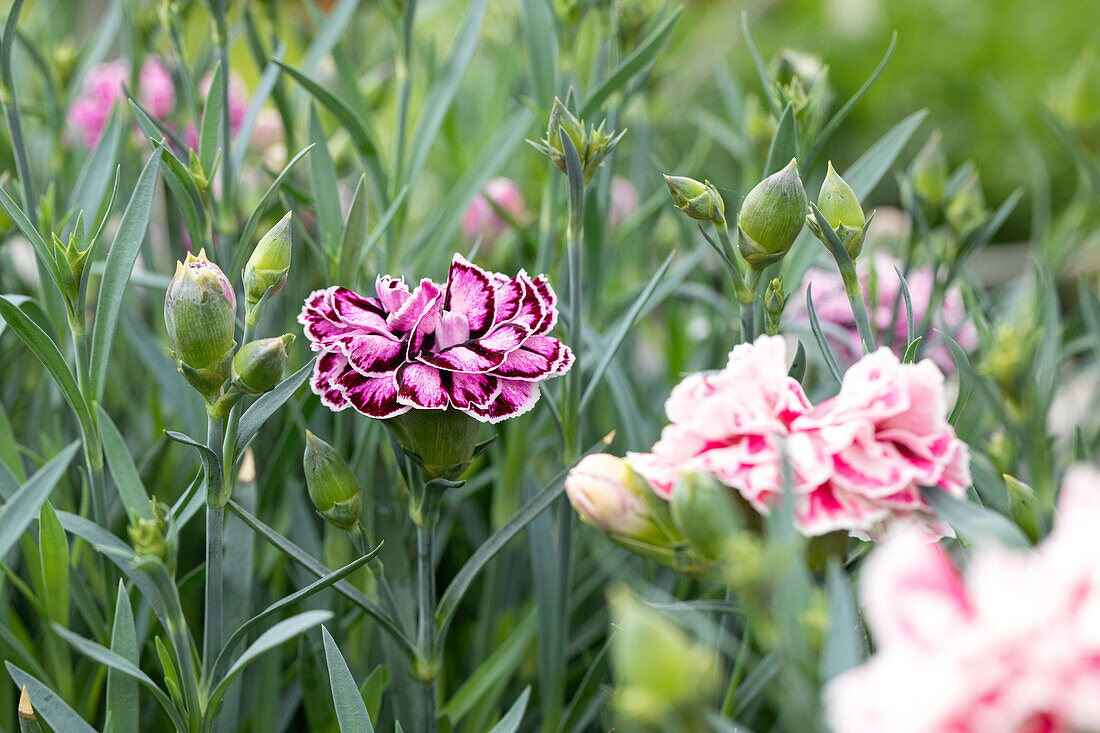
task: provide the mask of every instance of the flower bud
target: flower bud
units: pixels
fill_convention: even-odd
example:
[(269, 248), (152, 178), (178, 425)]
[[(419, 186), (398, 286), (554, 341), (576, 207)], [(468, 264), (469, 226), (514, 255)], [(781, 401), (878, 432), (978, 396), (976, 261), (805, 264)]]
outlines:
[(761, 269), (781, 259), (790, 249), (803, 226), (808, 204), (806, 194), (798, 172), (796, 160), (792, 159), (788, 166), (760, 182), (747, 196), (742, 206), (738, 222), (740, 251), (750, 265), (756, 269)]
[[(587, 148), (587, 139), (583, 122), (579, 119), (564, 105), (559, 98), (555, 97), (548, 123), (547, 136), (551, 148), (560, 154), (564, 153), (560, 133), (562, 129), (568, 134), (575, 148), (582, 159)], [(564, 172), (566, 171), (564, 157), (560, 161), (554, 160), (555, 164)]]
[(702, 713), (717, 692), (719, 683), (712, 650), (704, 644), (694, 641), (672, 620), (659, 612), (637, 602), (624, 587), (616, 587), (609, 594), (612, 622), (617, 631), (611, 638), (611, 661), (615, 680), (614, 705), (619, 714), (650, 729), (663, 730), (703, 730)]
[(565, 482), (565, 492), (581, 519), (613, 537), (663, 545), (663, 536), (645, 500), (645, 494), (650, 491), (644, 480), (631, 469), (626, 460), (607, 454), (594, 454), (585, 457), (571, 470)]
[(564, 173), (568, 173), (561, 136), (562, 132), (568, 135), (576, 150), (581, 163), (584, 182), (588, 182), (602, 161), (621, 139), (624, 133), (605, 132), (603, 122), (598, 129), (589, 129), (587, 133), (584, 121), (578, 118), (556, 97), (549, 118), (546, 138), (539, 142), (529, 141), (535, 148), (545, 155)]
[(340, 529), (351, 530), (357, 527), (362, 507), (359, 484), (350, 467), (334, 448), (307, 430), (303, 466), (309, 496), (317, 511), (327, 520)]
[(262, 394), (271, 390), (280, 382), (287, 359), (286, 349), (294, 340), (294, 335), (288, 333), (280, 337), (255, 340), (243, 345), (233, 358), (231, 374), (233, 385), (242, 392), (255, 395)]
[(946, 217), (952, 229), (959, 238), (963, 239), (976, 229), (984, 225), (989, 216), (986, 207), (985, 197), (982, 190), (978, 173), (975, 171), (968, 177), (963, 185), (954, 194), (949, 201), (945, 213)]
[(229, 375), (229, 365), (234, 345), (236, 299), (231, 284), (219, 268), (208, 260), (203, 249), (198, 255), (188, 254), (185, 262), (177, 264), (177, 270), (166, 292), (164, 314), (171, 350), (178, 363), (181, 372), (190, 383), (208, 399), (214, 395)]
[(938, 204), (943, 198), (949, 174), (947, 158), (941, 144), (942, 134), (936, 129), (932, 134), (913, 160), (911, 174), (914, 188), (918, 195), (928, 204), (934, 206)]
[(692, 219), (717, 223), (724, 221), (724, 201), (716, 188), (707, 181), (702, 183), (691, 178), (665, 175), (664, 178), (675, 206)]
[(248, 260), (243, 271), (243, 281), (247, 307), (251, 310), (262, 298), (269, 289), (276, 293), (284, 285), (290, 267), (292, 250), (291, 237), (292, 212), (289, 212), (261, 238)]
[(81, 251), (77, 245), (75, 233), (70, 233), (68, 244), (63, 244), (56, 234), (53, 235), (54, 254), (60, 275), (62, 288), (69, 303), (73, 303), (77, 300), (85, 266), (90, 248)]
[(153, 556), (164, 559), (167, 555), (166, 530), (167, 532), (166, 518), (168, 507), (150, 499), (153, 515), (152, 519), (144, 519), (135, 512), (131, 512), (131, 522), (127, 529), (133, 547), (137, 556)]
[[(866, 218), (855, 193), (847, 183), (838, 175), (830, 162), (827, 173), (819, 194), (818, 208), (822, 215), (833, 229), (853, 260), (858, 256), (863, 246)], [(816, 230), (816, 220), (811, 228)]]
[(726, 543), (743, 528), (740, 515), (726, 487), (711, 476), (685, 471), (674, 487), (670, 501), (672, 519), (677, 529), (683, 534), (694, 550), (707, 560), (718, 560), (723, 556)]
[(783, 290), (783, 277), (780, 276), (772, 279), (766, 289), (763, 300), (767, 333), (774, 336), (778, 333), (781, 317), (787, 301), (787, 297)]

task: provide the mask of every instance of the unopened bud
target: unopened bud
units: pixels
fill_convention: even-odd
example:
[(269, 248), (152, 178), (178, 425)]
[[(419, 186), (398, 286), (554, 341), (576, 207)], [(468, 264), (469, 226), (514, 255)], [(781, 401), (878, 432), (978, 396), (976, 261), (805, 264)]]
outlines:
[(164, 311), (165, 321), (172, 352), (178, 363), (181, 372), (192, 386), (209, 399), (214, 395), (229, 376), (229, 365), (234, 345), (236, 298), (230, 282), (216, 265), (207, 259), (203, 249), (197, 256), (189, 253), (184, 263), (177, 263), (177, 270), (166, 291)]
[(362, 508), (359, 484), (350, 467), (334, 448), (307, 430), (303, 466), (309, 496), (316, 509), (327, 520), (342, 530), (352, 530), (357, 526)]
[(442, 478), (452, 480), (459, 478), (472, 460), (476, 449), (480, 423), (464, 412), (454, 409), (438, 410), (412, 410), (393, 419), (389, 424), (403, 447), (418, 458), (428, 478)]
[(167, 556), (166, 531), (167, 531), (166, 516), (168, 508), (154, 500), (150, 500), (153, 515), (152, 519), (141, 518), (136, 512), (131, 512), (131, 522), (127, 529), (136, 554), (140, 556), (154, 556), (163, 559)]
[(279, 337), (254, 340), (243, 345), (234, 357), (232, 363), (232, 381), (234, 386), (242, 392), (255, 395), (266, 393), (279, 384), (287, 361), (287, 348), (294, 340), (294, 335), (289, 333)]
[(603, 160), (621, 139), (624, 133), (606, 132), (603, 123), (597, 128), (587, 129), (584, 122), (578, 118), (556, 97), (549, 117), (546, 138), (539, 142), (529, 141), (535, 148), (548, 157), (562, 172), (568, 173), (561, 134), (567, 134), (576, 150), (581, 163), (584, 182), (589, 182), (592, 176)]
[(670, 500), (670, 505), (673, 522), (695, 551), (707, 560), (717, 560), (724, 554), (726, 543), (742, 529), (740, 514), (729, 493), (729, 489), (710, 476), (686, 471), (675, 485)]
[[(864, 239), (866, 219), (857, 196), (850, 186), (837, 174), (830, 161), (827, 173), (819, 194), (818, 209), (836, 234), (853, 260), (858, 256), (862, 249)], [(811, 228), (816, 230), (816, 221), (811, 221)], [(811, 214), (808, 220), (814, 220)]]
[(911, 173), (914, 189), (926, 203), (933, 206), (937, 205), (943, 198), (949, 174), (947, 158), (941, 143), (942, 135), (937, 129), (932, 134), (913, 160)]
[[(563, 153), (563, 146), (560, 136), (562, 129), (568, 135), (582, 159), (587, 148), (587, 139), (583, 122), (570, 111), (559, 98), (555, 97), (549, 118), (547, 136), (551, 148), (559, 154)], [(562, 157), (560, 163), (556, 159), (554, 163), (565, 173), (565, 161)]]
[(698, 220), (718, 223), (724, 221), (724, 201), (716, 188), (707, 181), (702, 183), (691, 178), (664, 175), (674, 205), (690, 218)]
[(644, 493), (650, 491), (644, 480), (632, 470), (625, 459), (607, 454), (593, 454), (582, 459), (570, 472), (565, 482), (565, 492), (581, 519), (614, 537), (661, 545), (663, 536), (650, 511)]
[(77, 244), (75, 234), (70, 232), (68, 244), (64, 244), (56, 234), (52, 235), (55, 254), (55, 259), (61, 279), (61, 285), (66, 297), (70, 303), (76, 303), (89, 251), (88, 248), (82, 251)]
[(978, 173), (975, 171), (968, 177), (963, 185), (955, 193), (948, 202), (945, 214), (952, 229), (961, 240), (978, 228), (984, 225), (989, 216), (986, 208), (986, 204)]
[(761, 269), (783, 258), (790, 249), (803, 226), (808, 204), (806, 194), (798, 172), (796, 160), (792, 159), (786, 167), (757, 184), (746, 197), (739, 216), (739, 248), (748, 263), (756, 269)]
[(247, 307), (251, 310), (271, 288), (272, 293), (278, 292), (285, 282), (290, 268), (292, 251), (291, 233), (292, 213), (289, 212), (260, 239), (244, 267), (243, 281)]
[(765, 292), (763, 299), (767, 334), (775, 336), (778, 332), (781, 318), (787, 301), (787, 297), (783, 290), (783, 277), (779, 276), (771, 280)]

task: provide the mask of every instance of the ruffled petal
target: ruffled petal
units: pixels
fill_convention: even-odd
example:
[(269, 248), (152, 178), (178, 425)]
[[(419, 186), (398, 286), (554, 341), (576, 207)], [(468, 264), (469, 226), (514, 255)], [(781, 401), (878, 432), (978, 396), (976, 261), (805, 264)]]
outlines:
[(479, 420), (491, 423), (496, 423), (525, 413), (532, 409), (537, 402), (540, 395), (538, 382), (525, 381), (506, 379), (499, 379), (500, 393), (486, 407), (471, 407), (463, 411)]
[(322, 404), (334, 411), (338, 412), (348, 407), (349, 403), (337, 385), (337, 381), (345, 372), (349, 371), (347, 359), (340, 352), (324, 352), (316, 358), (310, 382), (310, 387), (314, 394), (319, 396)]
[(532, 381), (540, 381), (564, 373), (572, 363), (573, 354), (561, 341), (551, 337), (535, 336), (525, 340), (521, 347), (509, 353), (493, 374), (499, 377)]
[(429, 365), (411, 362), (402, 365), (396, 372), (396, 378), (398, 389), (397, 400), (402, 404), (423, 409), (445, 409), (449, 404), (449, 394), (443, 383), (443, 372)]
[(404, 302), (398, 310), (391, 313), (387, 318), (387, 324), (392, 330), (406, 332), (415, 329), (423, 333), (429, 333), (434, 330), (437, 313), (437, 303), (441, 294), (439, 287), (429, 279), (425, 278)]
[(355, 334), (341, 339), (340, 344), (341, 351), (346, 355), (353, 368), (361, 374), (368, 377), (377, 377), (393, 373), (405, 360), (405, 344), (389, 333), (372, 333), (368, 334)]
[(443, 310), (464, 314), (469, 326), (471, 337), (476, 338), (485, 334), (493, 324), (495, 311), (495, 289), (487, 272), (466, 260), (460, 255), (456, 254), (451, 263), (443, 306)]
[(330, 289), (327, 300), (331, 307), (334, 316), (329, 316), (333, 321), (341, 322), (353, 327), (367, 331), (387, 331), (386, 314), (378, 300), (374, 298), (365, 298), (346, 288), (337, 287)]
[(366, 377), (353, 370), (349, 370), (338, 380), (337, 385), (350, 405), (359, 412), (370, 417), (384, 419), (407, 412), (411, 408), (398, 402), (396, 385), (393, 375), (378, 377)]

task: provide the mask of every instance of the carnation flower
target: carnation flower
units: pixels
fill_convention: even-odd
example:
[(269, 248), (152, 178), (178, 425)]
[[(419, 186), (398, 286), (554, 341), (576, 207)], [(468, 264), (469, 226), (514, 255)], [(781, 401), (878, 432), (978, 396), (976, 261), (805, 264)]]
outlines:
[[(840, 358), (850, 363), (856, 360), (862, 351), (855, 321), (840, 273), (834, 269), (812, 268), (807, 274), (801, 294), (791, 305), (793, 317), (808, 328), (809, 320), (805, 305), (805, 286), (811, 285), (814, 308), (831, 346)], [(890, 339), (893, 347), (902, 350), (906, 348), (907, 326), (905, 304), (900, 292), (900, 281), (894, 268), (904, 273), (903, 263), (885, 252), (875, 252), (873, 256), (860, 258), (856, 263), (871, 323), (880, 335), (880, 341)], [(932, 320), (932, 326), (954, 338), (965, 351), (972, 351), (977, 345), (977, 331), (967, 316), (958, 287), (951, 287), (943, 296), (938, 310)], [(928, 267), (912, 268), (906, 277), (913, 307), (913, 319), (916, 327), (922, 323), (931, 301), (934, 282), (933, 271)], [(922, 343), (924, 353), (946, 373), (954, 372), (954, 362), (947, 346), (937, 334), (931, 332)]]
[(501, 177), (490, 180), (483, 192), (472, 199), (463, 215), (462, 228), (464, 236), (471, 241), (481, 238), (485, 244), (491, 244), (508, 229), (508, 223), (497, 211), (493, 205), (501, 209), (514, 219), (521, 219), (525, 212), (525, 202), (517, 185), (510, 179)]
[(826, 706), (832, 727), (838, 733), (878, 731), (897, 733), (1021, 733), (1100, 730), (1100, 553), (1095, 527), (1100, 523), (1100, 474), (1088, 467), (1073, 468), (1064, 483), (1055, 530), (1035, 551), (1012, 551), (999, 547), (979, 547), (963, 577), (943, 548), (911, 532), (898, 532), (871, 555), (862, 573), (861, 598), (878, 650), (868, 662), (834, 679), (826, 689)]
[[(125, 60), (119, 59), (92, 67), (85, 76), (81, 94), (70, 106), (68, 114), (69, 125), (76, 131), (86, 148), (91, 149), (97, 144), (116, 104), (125, 99), (125, 87), (130, 84), (130, 64)], [(156, 118), (162, 120), (174, 110), (176, 101), (174, 87), (170, 74), (156, 57), (148, 57), (140, 69), (138, 97), (143, 107)]]
[(390, 418), (415, 409), (456, 409), (480, 421), (493, 423), (528, 412), (538, 400), (540, 382), (565, 373), (573, 363), (573, 353), (559, 340), (548, 335), (557, 321), (556, 295), (544, 276), (532, 278), (522, 271), (514, 277), (485, 271), (455, 254), (445, 285), (425, 278), (411, 290), (403, 280), (381, 275), (376, 282), (377, 297), (365, 297), (340, 286), (316, 291), (308, 297), (299, 318), (314, 351), (320, 351), (310, 385), (325, 405), (337, 412), (350, 406), (369, 417)]
[[(659, 495), (669, 499), (676, 480), (685, 470), (709, 474), (737, 491), (758, 511), (765, 514), (782, 498), (784, 454), (792, 469), (795, 523), (803, 535), (816, 536), (843, 529), (860, 538), (878, 534), (894, 518), (934, 519), (919, 490), (923, 486), (938, 486), (959, 497), (970, 482), (968, 450), (944, 418), (943, 376), (930, 361), (905, 366), (886, 348), (865, 357), (846, 373), (839, 395), (814, 407), (797, 381), (787, 375), (786, 342), (780, 337), (760, 336), (754, 344), (740, 344), (731, 353), (727, 367), (716, 373), (691, 375), (674, 389), (665, 407), (670, 421), (650, 453), (630, 455), (633, 467), (648, 480)], [(934, 532), (947, 529), (932, 525)]]

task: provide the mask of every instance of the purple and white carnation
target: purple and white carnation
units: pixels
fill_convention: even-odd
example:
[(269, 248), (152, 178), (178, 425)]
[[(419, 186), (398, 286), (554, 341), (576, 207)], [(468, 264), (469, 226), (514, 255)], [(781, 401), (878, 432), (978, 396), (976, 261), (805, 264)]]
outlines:
[(456, 409), (483, 422), (495, 423), (528, 412), (539, 399), (541, 381), (564, 374), (575, 360), (570, 349), (549, 334), (557, 320), (556, 295), (543, 274), (532, 279), (522, 269), (514, 278), (484, 270), (455, 254), (446, 284), (440, 285), (425, 277), (412, 290), (403, 280), (381, 275), (376, 280), (376, 297), (365, 297), (338, 285), (311, 293), (298, 318), (314, 351), (320, 352), (310, 384), (324, 405), (337, 412), (349, 406), (370, 417), (390, 418), (415, 409)]

